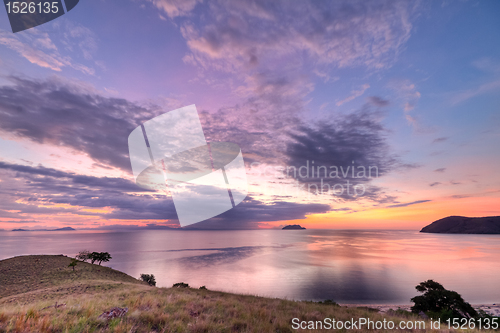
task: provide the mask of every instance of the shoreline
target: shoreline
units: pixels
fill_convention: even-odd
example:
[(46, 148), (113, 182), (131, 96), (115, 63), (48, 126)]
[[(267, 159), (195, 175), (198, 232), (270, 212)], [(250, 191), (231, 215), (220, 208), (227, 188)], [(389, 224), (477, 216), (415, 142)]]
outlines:
[[(407, 311), (411, 311), (412, 304), (340, 304), (338, 305), (349, 307), (357, 307), (377, 309), (381, 313), (386, 313), (390, 310), (396, 310), (401, 309)], [(500, 317), (500, 303), (486, 304), (471, 304), (475, 310), (482, 310), (488, 314), (495, 316)]]

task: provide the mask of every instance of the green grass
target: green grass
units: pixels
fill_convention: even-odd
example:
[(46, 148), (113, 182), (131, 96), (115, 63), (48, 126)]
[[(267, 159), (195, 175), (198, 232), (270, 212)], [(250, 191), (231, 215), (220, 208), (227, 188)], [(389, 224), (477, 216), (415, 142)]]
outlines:
[[(348, 320), (362, 317), (374, 320), (392, 320), (397, 323), (406, 319), (422, 320), (411, 314), (400, 316), (396, 313), (390, 316), (378, 313), (369, 308), (349, 308), (330, 303), (301, 302), (244, 295), (239, 295), (194, 288), (159, 288), (151, 287), (123, 273), (104, 267), (79, 262), (74, 273), (68, 265), (72, 259), (62, 256), (26, 256), (0, 261), (0, 332), (177, 332), (292, 332), (292, 318), (316, 321), (329, 317), (338, 320)], [(127, 307), (129, 311), (125, 317), (107, 321), (98, 319), (99, 315), (114, 307)]]

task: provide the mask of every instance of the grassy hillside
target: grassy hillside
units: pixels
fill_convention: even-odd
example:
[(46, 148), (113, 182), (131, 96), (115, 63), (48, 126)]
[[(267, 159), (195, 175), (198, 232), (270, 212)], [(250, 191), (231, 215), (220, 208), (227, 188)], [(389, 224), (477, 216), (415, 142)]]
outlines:
[(107, 267), (89, 264), (90, 263), (79, 262), (74, 271), (68, 266), (72, 259), (62, 255), (57, 256), (47, 255), (33, 255), (16, 257), (0, 261), (0, 301), (7, 296), (15, 295), (37, 290), (43, 290), (47, 288), (74, 286), (80, 284), (93, 284), (97, 281), (136, 283), (142, 284), (143, 283), (126, 274)]
[[(234, 294), (188, 288), (157, 288), (148, 286), (123, 273), (104, 267), (82, 263), (78, 264), (74, 273), (68, 266), (71, 259), (63, 256), (26, 256), (0, 261), (0, 332), (292, 332), (292, 318), (316, 321), (329, 317), (338, 320), (349, 320), (362, 317), (374, 320), (393, 320), (396, 324), (403, 320), (422, 320), (416, 316), (404, 314), (389, 316), (377, 313), (367, 308), (349, 308), (336, 305), (292, 301)], [(125, 317), (109, 320), (98, 319), (99, 315), (114, 307), (128, 307), (128, 312)]]

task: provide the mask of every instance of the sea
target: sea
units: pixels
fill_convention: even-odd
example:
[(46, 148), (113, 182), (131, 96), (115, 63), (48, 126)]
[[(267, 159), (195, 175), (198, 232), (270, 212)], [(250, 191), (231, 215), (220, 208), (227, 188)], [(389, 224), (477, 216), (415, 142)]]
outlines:
[(421, 282), (430, 279), (440, 283), (447, 289), (457, 291), (468, 302), (474, 304), (500, 304), (500, 235), (459, 235), (422, 233), (415, 231), (372, 230), (237, 230), (215, 231), (181, 230), (99, 231), (0, 231), (0, 259), (23, 255), (42, 254), (74, 256), (81, 250), (109, 252), (113, 258), (104, 265), (138, 278), (143, 273), (155, 275), (158, 287), (169, 287), (178, 282), (184, 282), (195, 288), (202, 286), (212, 290), (295, 300), (321, 301), (329, 299), (342, 304), (411, 304), (410, 299), (419, 294), (414, 287)]

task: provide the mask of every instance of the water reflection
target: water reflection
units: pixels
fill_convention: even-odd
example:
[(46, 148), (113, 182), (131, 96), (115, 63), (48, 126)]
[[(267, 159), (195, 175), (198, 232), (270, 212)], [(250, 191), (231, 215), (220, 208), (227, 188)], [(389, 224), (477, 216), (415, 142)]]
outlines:
[(306, 230), (200, 231), (156, 230), (135, 232), (0, 232), (0, 258), (31, 254), (63, 254), (74, 256), (79, 250), (108, 251), (114, 257), (108, 265), (136, 277), (143, 273), (154, 273), (159, 286), (169, 286), (177, 282), (185, 282), (195, 287), (206, 285), (209, 289), (293, 299), (319, 300), (330, 299), (345, 303), (387, 303), (406, 304), (416, 293), (414, 286), (427, 279), (435, 279), (449, 289), (457, 290), (471, 303), (497, 303), (500, 299), (499, 267), (497, 259), (500, 254), (499, 235), (448, 235), (426, 234), (410, 231), (360, 231)]

